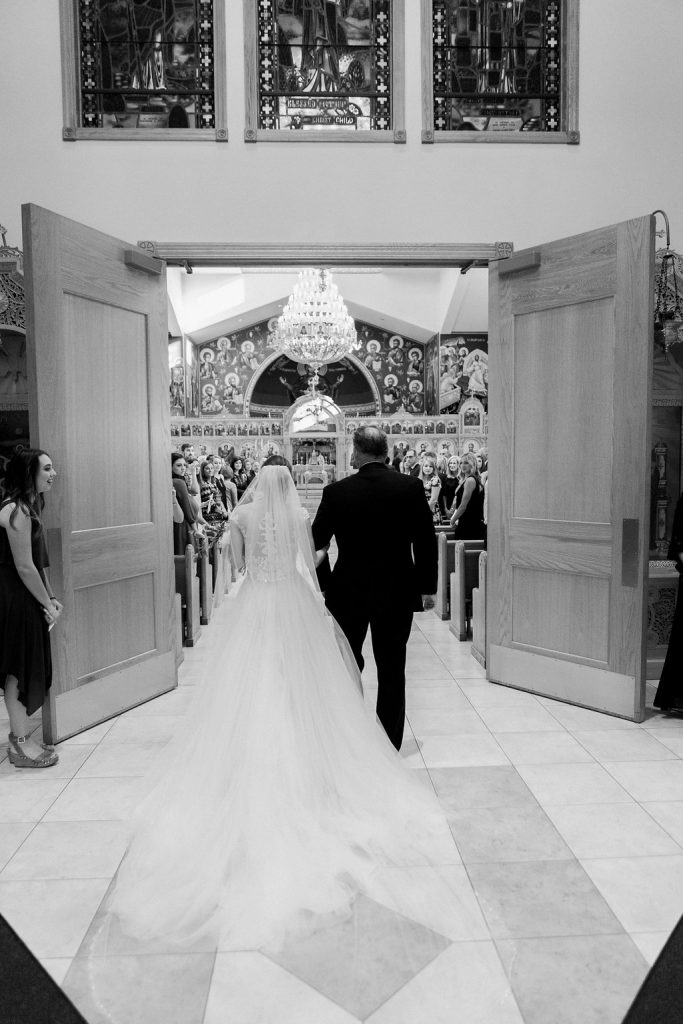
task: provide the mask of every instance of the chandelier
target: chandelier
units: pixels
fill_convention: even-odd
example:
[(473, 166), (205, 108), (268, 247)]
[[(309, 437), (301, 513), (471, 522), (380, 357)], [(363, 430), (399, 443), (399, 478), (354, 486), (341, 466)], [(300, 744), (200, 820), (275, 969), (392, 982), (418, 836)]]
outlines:
[[(670, 248), (669, 220), (664, 210), (659, 210), (665, 219), (666, 229), (666, 248), (661, 252), (661, 260), (655, 286), (655, 314), (654, 319), (655, 339), (662, 343), (667, 354), (672, 345), (683, 342), (683, 306), (678, 288), (677, 267), (680, 275), (681, 257)], [(656, 258), (660, 256), (658, 251)]]
[(297, 362), (309, 365), (314, 369), (314, 375), (311, 383), (313, 391), (319, 380), (318, 372), (323, 365), (338, 360), (360, 348), (353, 319), (349, 314), (329, 271), (324, 269), (307, 269), (299, 274), (297, 283), (271, 335), (271, 341), (275, 349)]

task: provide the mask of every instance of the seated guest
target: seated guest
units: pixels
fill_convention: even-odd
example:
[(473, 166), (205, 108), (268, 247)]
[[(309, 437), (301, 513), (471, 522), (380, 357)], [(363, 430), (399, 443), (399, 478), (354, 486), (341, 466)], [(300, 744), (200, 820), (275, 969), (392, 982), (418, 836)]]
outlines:
[(483, 508), (483, 489), (479, 476), (475, 457), (471, 454), (467, 454), (462, 457), (461, 466), (462, 481), (455, 493), (455, 509), (450, 517), (451, 524), (455, 529), (455, 539), (484, 539)]
[(441, 490), (439, 496), (439, 505), (443, 521), (446, 520), (452, 513), (455, 494), (460, 482), (459, 478), (460, 462), (458, 456), (454, 455), (447, 460), (446, 473), (441, 482)]
[(438, 502), (441, 489), (441, 483), (436, 468), (436, 458), (432, 455), (427, 455), (423, 458), (420, 475), (420, 479), (423, 485), (427, 501), (435, 523), (440, 523), (440, 511)]
[(244, 466), (244, 462), (242, 458), (238, 456), (233, 460), (232, 467), (234, 477), (234, 481), (238, 494), (238, 498), (241, 498), (249, 483), (249, 478)]

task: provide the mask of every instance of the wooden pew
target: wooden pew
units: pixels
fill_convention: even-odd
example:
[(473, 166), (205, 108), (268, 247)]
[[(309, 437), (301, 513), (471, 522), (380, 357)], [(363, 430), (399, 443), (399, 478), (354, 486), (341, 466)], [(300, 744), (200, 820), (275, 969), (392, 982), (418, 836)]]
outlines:
[(189, 544), (185, 551), (185, 555), (174, 555), (176, 592), (180, 595), (181, 601), (183, 625), (183, 643), (187, 646), (195, 646), (201, 634), (200, 618), (199, 581), (196, 568), (197, 556), (193, 547)]
[[(437, 589), (435, 600), (435, 612), (443, 620), (447, 620), (450, 615), (450, 608), (451, 600), (450, 595), (451, 577), (455, 570), (455, 540), (443, 532), (438, 534), (437, 540), (438, 554)], [(469, 540), (456, 542), (466, 545), (468, 549), (479, 551), (483, 549), (483, 540)]]
[(478, 581), (478, 566), (479, 556), (483, 549), (484, 541), (455, 541), (454, 556), (454, 570), (450, 578), (450, 630), (460, 641), (467, 640), (468, 625), (472, 616), (472, 592)]
[(486, 596), (487, 552), (483, 550), (479, 556), (478, 569), (478, 585), (472, 590), (472, 636), (471, 653), (482, 666), (486, 668)]
[(198, 556), (198, 571), (200, 594), (200, 619), (201, 625), (208, 625), (211, 616), (213, 597), (213, 579), (208, 547), (203, 547)]

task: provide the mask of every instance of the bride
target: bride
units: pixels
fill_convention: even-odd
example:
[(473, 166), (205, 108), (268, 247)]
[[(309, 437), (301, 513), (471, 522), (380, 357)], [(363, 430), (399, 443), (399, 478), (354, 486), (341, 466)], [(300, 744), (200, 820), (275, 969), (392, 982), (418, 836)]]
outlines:
[(125, 933), (142, 940), (160, 937), (184, 947), (209, 938), (224, 949), (269, 947), (319, 927), (324, 915), (348, 913), (358, 892), (370, 895), (383, 867), (410, 863), (445, 826), (437, 801), (404, 765), (383, 730), (365, 708), (358, 670), (344, 635), (326, 610), (317, 585), (310, 522), (300, 503), (287, 461), (276, 455), (267, 460), (229, 521), (232, 554), (242, 577), (218, 613), (222, 633), (209, 648), (205, 676), (182, 732), (164, 750), (154, 787), (134, 815), (128, 849), (115, 880), (107, 906)]

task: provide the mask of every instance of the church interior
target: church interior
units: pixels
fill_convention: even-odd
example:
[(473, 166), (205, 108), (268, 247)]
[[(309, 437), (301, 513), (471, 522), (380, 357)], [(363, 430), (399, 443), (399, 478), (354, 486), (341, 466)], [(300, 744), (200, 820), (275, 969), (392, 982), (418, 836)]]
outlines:
[[(678, 574), (669, 553), (674, 511), (683, 487), (683, 335), (658, 330), (683, 319), (683, 205), (675, 171), (683, 159), (679, 121), (681, 10), (669, 3), (647, 13), (636, 0), (532, 0), (312, 1), (134, 0), (37, 0), (5, 12), (2, 55), (13, 102), (4, 104), (0, 266), (0, 465), (22, 444), (50, 450), (59, 476), (44, 511), (53, 582), (66, 597), (65, 619), (51, 635), (55, 673), (51, 695), (31, 726), (59, 751), (59, 764), (41, 773), (17, 770), (0, 744), (0, 915), (40, 964), (57, 1015), (61, 992), (89, 1024), (117, 1021), (264, 1024), (549, 1024), (639, 1024), (649, 1018), (626, 1015), (679, 926), (683, 904), (683, 716), (653, 707), (675, 617)], [(490, 472), (488, 545), (458, 542), (449, 525), (438, 526), (439, 580), (435, 609), (415, 614), (408, 648), (404, 764), (442, 806), (444, 827), (426, 858), (385, 872), (383, 901), (359, 898), (350, 919), (280, 948), (179, 950), (106, 932), (105, 901), (126, 848), (130, 820), (160, 753), (198, 700), (237, 577), (225, 534), (208, 547), (174, 553), (170, 522), (169, 456), (189, 442), (200, 461), (288, 459), (301, 503), (314, 517), (325, 487), (352, 474), (353, 432), (369, 424), (387, 434), (390, 459), (477, 455)], [(438, 99), (440, 19), (456, 9), (474, 25), (485, 7), (489, 17), (557, 17), (572, 40), (572, 79), (563, 78), (561, 141), (541, 130), (537, 106), (451, 106)], [(212, 93), (168, 108), (179, 82), (161, 81), (156, 102), (122, 104), (123, 83), (89, 91), (87, 38), (94, 18), (146, 17), (159, 8), (177, 25), (211, 24)], [(306, 46), (293, 33), (303, 10), (344, 26), (345, 91), (361, 91), (364, 65), (346, 54), (372, 18), (391, 21), (393, 77), (376, 73), (392, 92), (392, 130), (385, 107), (319, 99), (336, 68), (324, 46), (307, 97), (274, 112), (262, 50), (266, 8), (279, 12), (279, 51), (289, 89)], [(329, 273), (353, 322), (355, 344), (327, 363), (293, 358), (277, 340), (278, 322), (304, 273)], [(628, 318), (646, 368), (632, 389), (620, 367), (625, 294), (647, 296), (648, 312)], [(627, 225), (628, 251), (637, 249), (636, 218), (646, 219), (648, 265), (603, 271), (614, 250), (604, 225)], [(549, 316), (576, 284), (587, 319), (547, 320), (523, 333), (532, 314)], [(362, 684), (368, 715), (374, 714), (378, 673), (368, 638)], [(588, 237), (572, 285), (558, 283), (575, 237)], [(640, 524), (630, 562), (627, 535), (607, 533), (611, 520)], [(571, 519), (562, 547), (551, 548), (547, 524)], [(550, 281), (542, 303), (532, 288), (539, 265)], [(160, 72), (151, 60), (136, 73), (150, 83)], [(635, 67), (648, 68), (659, 88), (646, 87)], [(542, 578), (537, 599), (524, 588)]]

